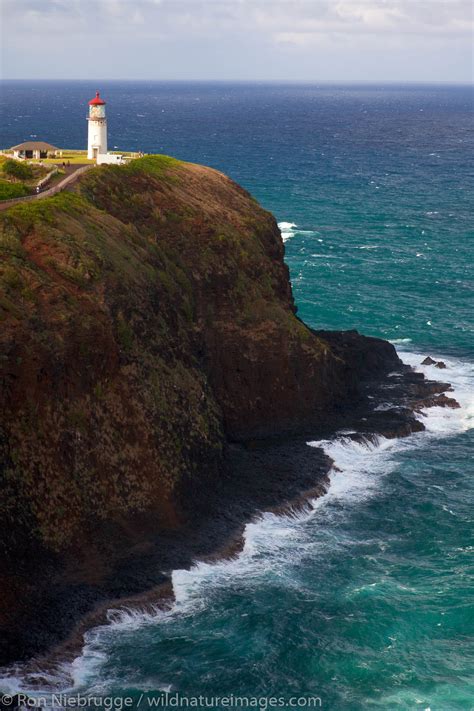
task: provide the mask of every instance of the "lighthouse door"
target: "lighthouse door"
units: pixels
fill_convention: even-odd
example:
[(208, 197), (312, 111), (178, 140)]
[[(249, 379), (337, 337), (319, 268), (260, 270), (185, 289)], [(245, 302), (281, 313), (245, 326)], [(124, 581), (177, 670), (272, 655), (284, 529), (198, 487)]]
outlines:
[(93, 148), (93, 159), (97, 159), (98, 153), (98, 148)]

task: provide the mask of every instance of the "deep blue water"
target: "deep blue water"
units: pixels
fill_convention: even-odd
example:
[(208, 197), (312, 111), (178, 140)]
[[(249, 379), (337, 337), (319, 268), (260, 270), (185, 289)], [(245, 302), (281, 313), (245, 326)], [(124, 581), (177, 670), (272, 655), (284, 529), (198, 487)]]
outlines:
[(244, 552), (238, 560), (174, 573), (177, 603), (172, 612), (153, 616), (129, 614), (108, 629), (91, 632), (83, 655), (73, 667), (76, 690), (134, 696), (165, 687), (184, 695), (320, 696), (323, 708), (339, 711), (429, 709), (436, 711), (474, 708), (472, 678), (474, 665), (472, 600), (473, 438), (473, 282), (472, 268), (473, 88), (448, 86), (368, 86), (129, 83), (17, 83), (3, 83), (1, 145), (8, 146), (34, 136), (62, 147), (85, 147), (87, 102), (98, 87), (107, 101), (110, 147), (168, 154), (222, 169), (254, 194), (280, 221), (300, 316), (315, 327), (352, 328), (396, 341), (405, 360), (418, 367), (425, 354), (440, 355), (449, 365), (442, 377), (452, 381), (463, 409), (449, 412), (434, 410), (426, 417), (427, 432), (395, 443), (380, 442), (378, 447), (355, 447), (344, 440), (322, 443), (342, 471), (334, 473), (329, 494), (318, 502), (313, 514), (294, 519), (268, 516), (248, 527)]

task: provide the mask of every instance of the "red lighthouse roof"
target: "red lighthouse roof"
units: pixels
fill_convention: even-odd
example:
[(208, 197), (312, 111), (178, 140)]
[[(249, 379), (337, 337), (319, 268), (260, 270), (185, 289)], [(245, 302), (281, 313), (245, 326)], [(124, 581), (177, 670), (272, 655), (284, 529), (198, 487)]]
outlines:
[(105, 105), (106, 103), (100, 96), (99, 91), (97, 91), (96, 94), (95, 98), (90, 101), (89, 100), (89, 105)]

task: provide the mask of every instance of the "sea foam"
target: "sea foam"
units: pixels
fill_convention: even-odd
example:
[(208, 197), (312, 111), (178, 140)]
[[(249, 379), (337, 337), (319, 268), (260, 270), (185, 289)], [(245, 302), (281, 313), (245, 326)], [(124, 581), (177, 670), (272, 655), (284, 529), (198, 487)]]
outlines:
[(296, 223), (282, 221), (277, 224), (280, 230), (283, 242), (285, 242), (289, 239), (293, 237), (297, 234), (314, 235), (320, 235), (319, 231), (313, 230), (305, 230), (299, 229)]
[(287, 241), (290, 238), (294, 236), (295, 232), (294, 228), (298, 227), (295, 223), (287, 222), (278, 222), (278, 226), (280, 230), (283, 242)]

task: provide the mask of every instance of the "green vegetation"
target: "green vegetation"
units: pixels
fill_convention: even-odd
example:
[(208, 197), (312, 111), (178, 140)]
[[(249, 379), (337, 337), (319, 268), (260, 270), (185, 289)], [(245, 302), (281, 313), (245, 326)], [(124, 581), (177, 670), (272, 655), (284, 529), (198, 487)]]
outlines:
[(18, 229), (27, 229), (38, 222), (45, 223), (54, 224), (57, 218), (57, 213), (62, 212), (69, 214), (79, 214), (87, 205), (85, 200), (78, 195), (70, 192), (62, 191), (51, 197), (36, 201), (29, 201), (21, 203), (12, 207), (3, 214), (0, 213), (0, 220), (10, 224), (14, 224)]
[(62, 165), (63, 162), (73, 164), (94, 164), (95, 161), (87, 158), (87, 151), (63, 150), (59, 156), (59, 154), (55, 157), (48, 158), (46, 159), (42, 159), (42, 162), (47, 165)]
[(6, 180), (0, 179), (0, 200), (7, 200), (20, 197), (23, 197), (27, 195), (31, 192), (25, 184), (21, 183), (16, 183), (10, 182)]
[(0, 200), (9, 200), (14, 198), (27, 196), (33, 192), (33, 189), (41, 178), (45, 176), (52, 169), (39, 164), (22, 162), (8, 158), (4, 156), (0, 156)]
[(133, 332), (130, 326), (125, 319), (122, 313), (120, 313), (117, 318), (116, 323), (117, 334), (120, 344), (125, 351), (130, 351), (132, 347), (133, 343)]
[(131, 161), (121, 168), (130, 174), (141, 172), (145, 172), (156, 177), (162, 178), (166, 176), (166, 172), (182, 165), (182, 162), (170, 156), (157, 154), (155, 155), (147, 155)]
[(34, 176), (33, 169), (29, 164), (25, 163), (12, 159), (8, 159), (3, 162), (2, 167), (3, 174), (9, 177), (14, 178), (18, 180), (31, 180)]
[(1, 283), (3, 283), (7, 289), (11, 290), (15, 290), (19, 288), (24, 284), (19, 273), (14, 267), (7, 265), (2, 268), (1, 273)]

